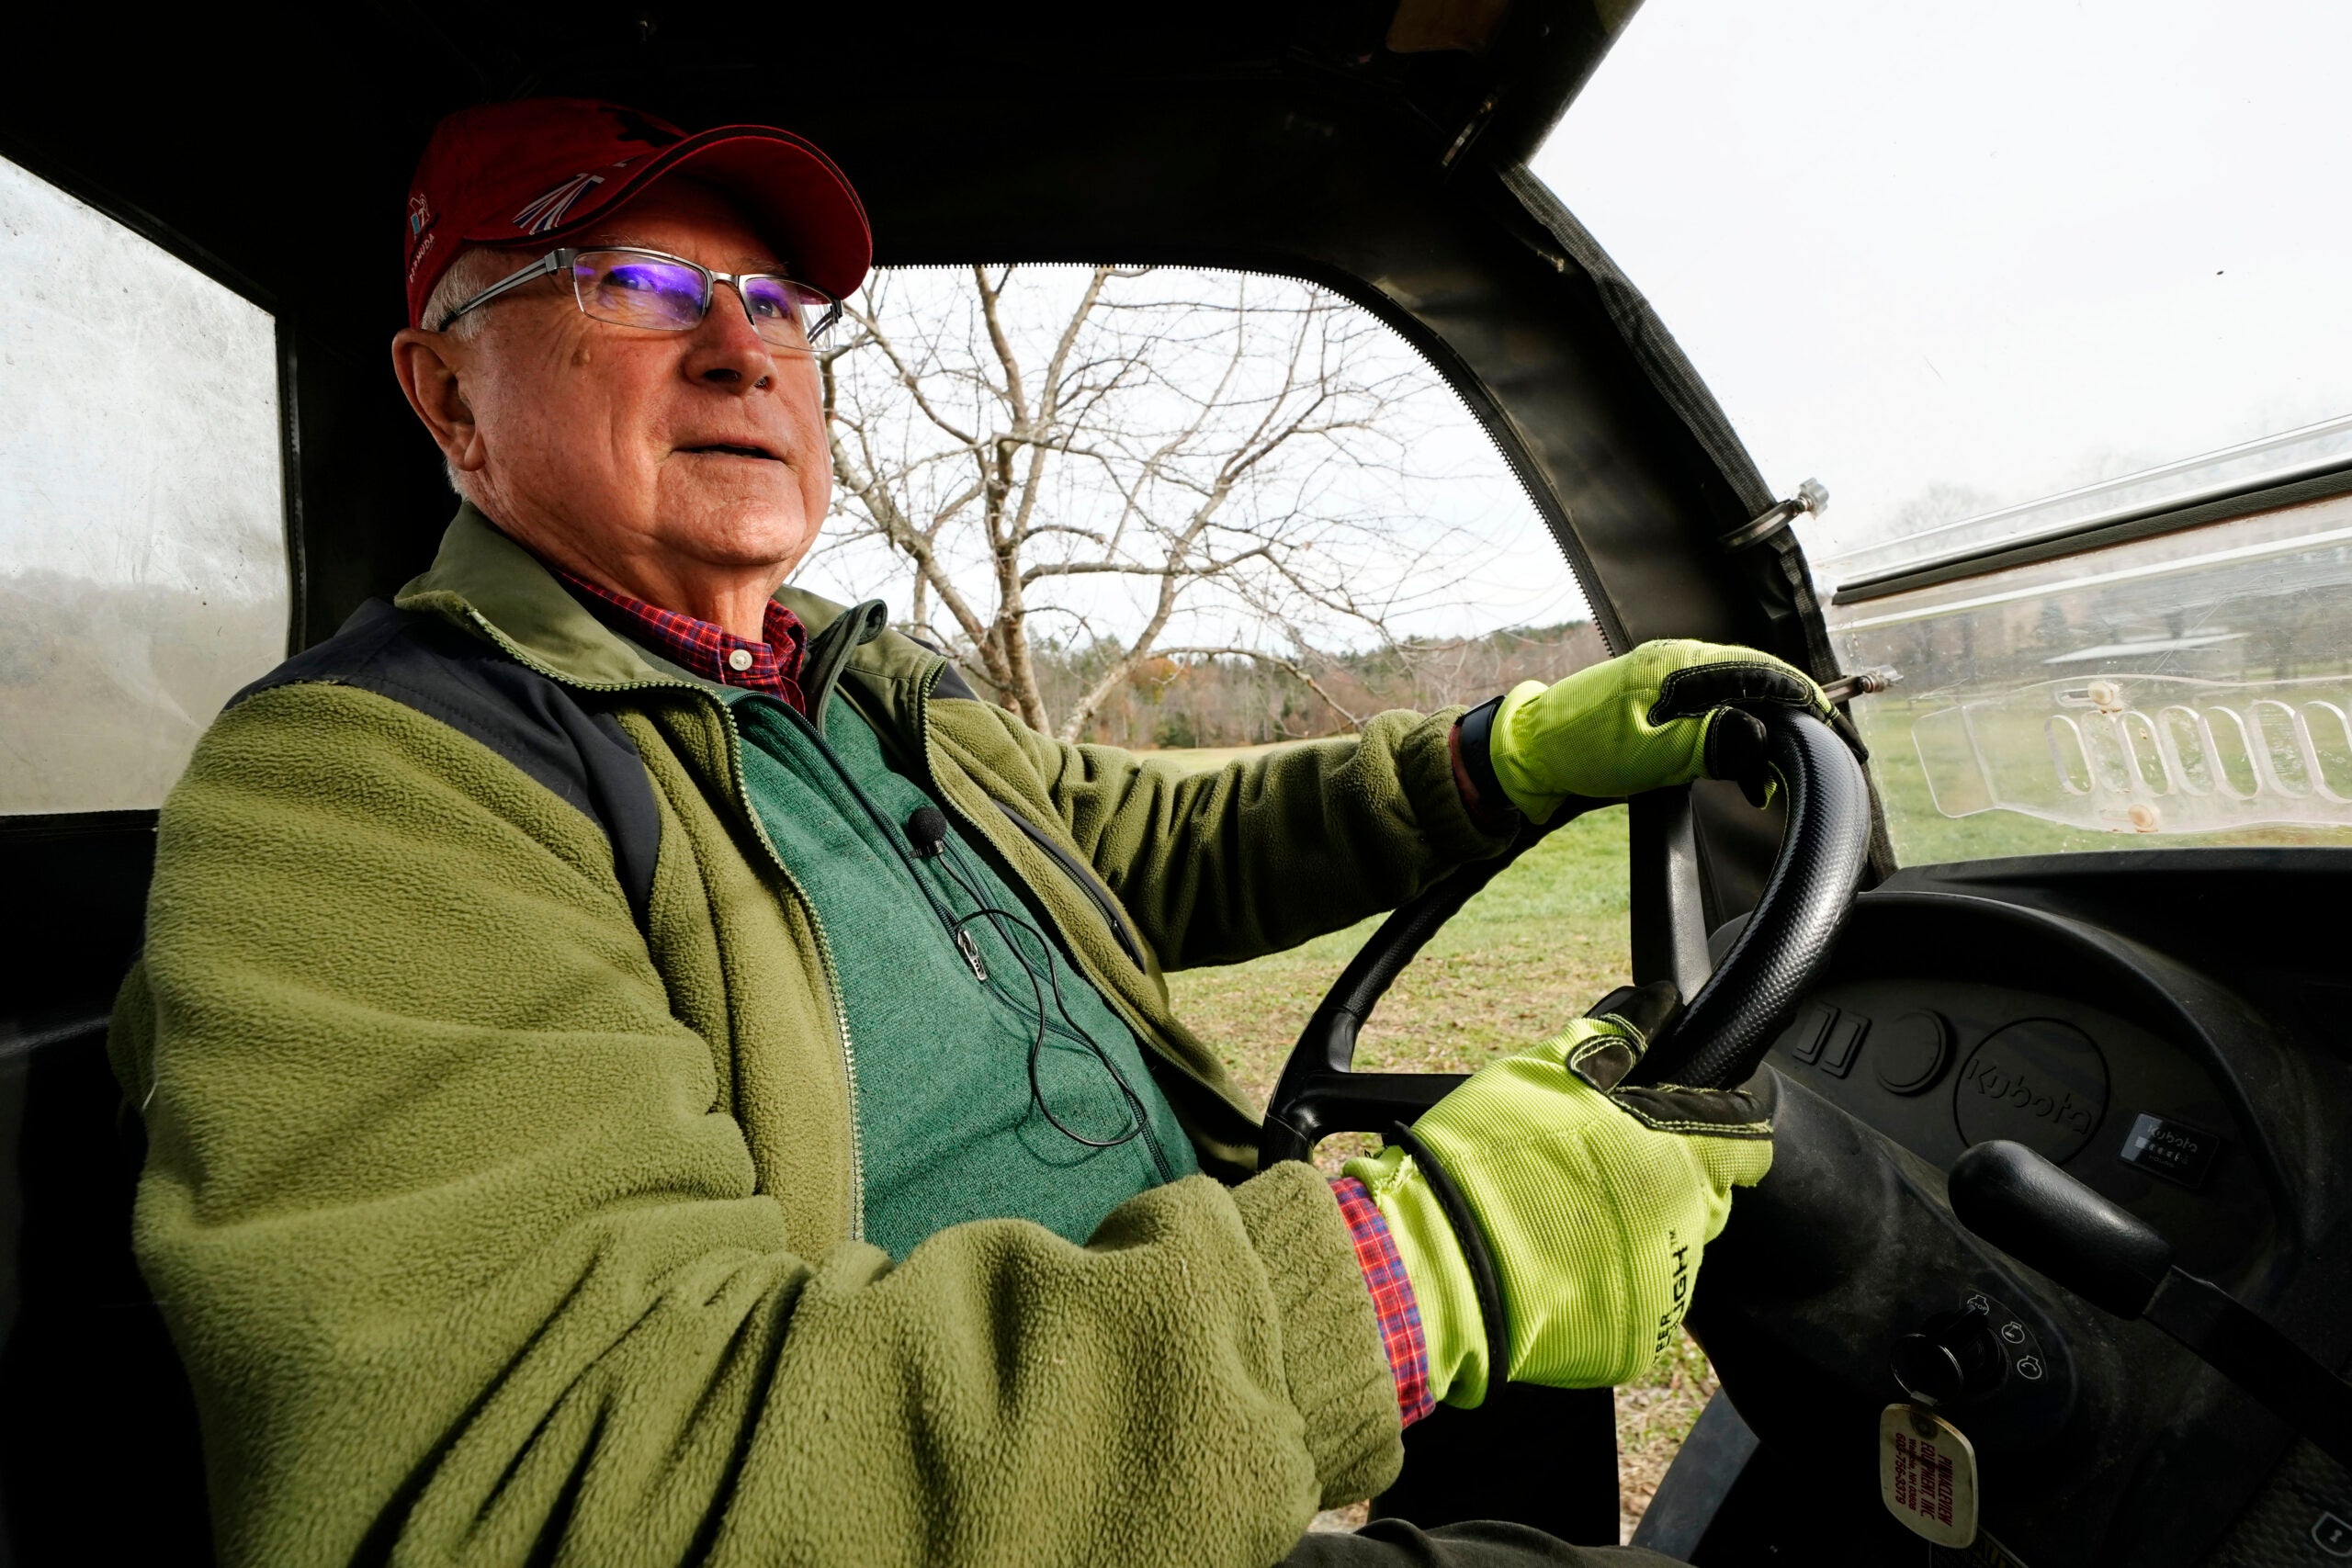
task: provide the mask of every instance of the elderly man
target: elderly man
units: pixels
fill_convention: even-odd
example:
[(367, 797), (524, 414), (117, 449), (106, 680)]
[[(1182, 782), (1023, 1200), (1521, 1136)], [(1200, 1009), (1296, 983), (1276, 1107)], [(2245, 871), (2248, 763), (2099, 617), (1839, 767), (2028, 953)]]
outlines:
[(151, 1138), (135, 1240), (198, 1398), (221, 1556), (233, 1563), (410, 1561), (1206, 1563), (1600, 1561), (1509, 1526), (1299, 1539), (1315, 1510), (1374, 1494), (1397, 1472), (1401, 1429), (1440, 1400), (1475, 1405), (1496, 1379), (1598, 1386), (1634, 1372), (1676, 1325), (1702, 1246), (1770, 1159), (1769, 1111), (1748, 1094), (1620, 1089), (1659, 1010), (1644, 997), (1487, 1068), (1337, 1184), (1299, 1164), (1257, 1169), (1254, 1111), (1169, 1006), (1163, 972), (1278, 950), (1390, 906), (1566, 803), (1755, 769), (1757, 724), (1728, 702), (1821, 703), (1809, 681), (1759, 654), (1666, 643), (1464, 715), (1385, 714), (1362, 733), (1193, 773), (1035, 735), (883, 618), (781, 588), (826, 516), (830, 481), (813, 343), (868, 263), (865, 216), (837, 169), (786, 132), (736, 126), (692, 137), (616, 105), (543, 99), (453, 116), (425, 152), (407, 215), (410, 326), (393, 340), (395, 372), (465, 499), (429, 571), (240, 695), (212, 728), (163, 813), (145, 954), (123, 987), (112, 1050)]

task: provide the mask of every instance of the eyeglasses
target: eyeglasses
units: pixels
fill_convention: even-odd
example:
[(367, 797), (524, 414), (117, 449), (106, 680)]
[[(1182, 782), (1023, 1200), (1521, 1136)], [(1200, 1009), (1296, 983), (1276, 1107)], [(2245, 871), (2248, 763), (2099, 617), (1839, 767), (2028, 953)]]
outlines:
[(778, 274), (722, 274), (667, 253), (632, 247), (553, 250), (537, 263), (468, 299), (443, 317), (435, 329), (445, 332), (459, 317), (541, 276), (569, 275), (579, 310), (593, 319), (618, 325), (666, 332), (692, 331), (704, 321), (720, 282), (733, 288), (754, 331), (772, 349), (808, 355), (842, 311), (840, 302), (818, 289)]

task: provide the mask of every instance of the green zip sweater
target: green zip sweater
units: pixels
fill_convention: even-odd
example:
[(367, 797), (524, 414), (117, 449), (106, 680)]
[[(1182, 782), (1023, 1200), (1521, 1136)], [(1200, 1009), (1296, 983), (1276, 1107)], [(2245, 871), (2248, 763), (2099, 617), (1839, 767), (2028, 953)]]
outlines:
[[(1389, 908), (1464, 859), (1493, 852), (1452, 786), (1448, 716), (1382, 715), (1360, 737), (1282, 750), (1192, 775), (1107, 749), (1057, 744), (961, 691), (939, 658), (890, 633), (855, 649), (841, 685), (978, 853), (1014, 886), (1134, 1037), (1204, 1169), (1120, 1202), (1081, 1245), (1023, 1218), (949, 1224), (896, 1260), (867, 1238), (856, 1037), (845, 1028), (838, 947), (751, 806), (742, 733), (718, 697), (601, 626), (520, 547), (462, 509), (430, 571), (234, 703), (211, 728), (162, 812), (144, 955), (124, 984), (109, 1048), (150, 1141), (133, 1243), (187, 1367), (201, 1416), (219, 1549), (226, 1562), (1273, 1562), (1316, 1510), (1385, 1485), (1401, 1458), (1396, 1400), (1369, 1301), (1328, 1184), (1300, 1164), (1253, 1174), (1255, 1121), (1210, 1051), (1170, 1012), (1161, 969), (1248, 959)], [(789, 591), (780, 596), (820, 634), (839, 608)]]
[(902, 824), (931, 800), (915, 782), (888, 767), (877, 735), (846, 699), (823, 705), (823, 732), (775, 700), (746, 695), (729, 705), (746, 742), (745, 774), (753, 810), (832, 940), (849, 1032), (858, 1046), (865, 1236), (899, 1258), (933, 1233), (956, 1221), (1014, 1216), (1032, 1220), (1082, 1243), (1112, 1209), (1143, 1190), (1199, 1168), (1167, 1100), (1148, 1075), (1133, 1032), (1064, 957), (1018, 893), (948, 828), (936, 855), (916, 857)]

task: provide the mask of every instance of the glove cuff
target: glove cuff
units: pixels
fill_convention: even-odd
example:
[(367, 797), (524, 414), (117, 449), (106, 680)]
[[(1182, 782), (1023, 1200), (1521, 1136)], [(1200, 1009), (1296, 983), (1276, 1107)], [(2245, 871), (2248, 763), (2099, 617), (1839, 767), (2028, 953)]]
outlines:
[[(1473, 1284), (1486, 1339), (1487, 1386), (1507, 1374), (1511, 1365), (1510, 1339), (1505, 1299), (1485, 1228), (1442, 1163), (1409, 1127), (1400, 1122), (1391, 1128), (1390, 1140), (1413, 1159), (1453, 1234)], [(1472, 1406), (1483, 1402), (1486, 1387), (1469, 1391), (1476, 1396), (1465, 1402)]]
[[(1547, 822), (1566, 798), (1565, 794), (1547, 789), (1543, 781), (1532, 775), (1520, 749), (1513, 742), (1512, 720), (1521, 710), (1550, 689), (1541, 682), (1522, 682), (1496, 701), (1494, 713), (1487, 721), (1485, 754), (1500, 793), (1530, 820), (1540, 825)], [(1469, 737), (1464, 733), (1465, 767)]]
[(1500, 694), (1462, 715), (1456, 725), (1463, 768), (1482, 804), (1482, 809), (1498, 809), (1510, 799), (1496, 774), (1491, 753), (1492, 733), (1495, 721), (1504, 698)]

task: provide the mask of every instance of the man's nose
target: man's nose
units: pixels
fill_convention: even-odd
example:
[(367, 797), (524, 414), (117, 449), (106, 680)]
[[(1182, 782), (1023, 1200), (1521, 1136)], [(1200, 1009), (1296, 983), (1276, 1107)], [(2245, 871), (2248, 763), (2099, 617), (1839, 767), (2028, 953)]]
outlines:
[(696, 329), (684, 369), (689, 378), (740, 392), (771, 385), (776, 368), (775, 353), (753, 329), (740, 295), (731, 284), (721, 282), (715, 286), (710, 306), (702, 323)]

